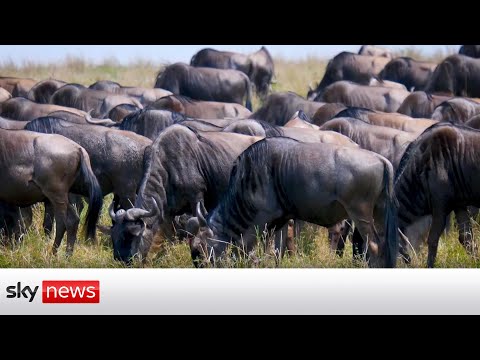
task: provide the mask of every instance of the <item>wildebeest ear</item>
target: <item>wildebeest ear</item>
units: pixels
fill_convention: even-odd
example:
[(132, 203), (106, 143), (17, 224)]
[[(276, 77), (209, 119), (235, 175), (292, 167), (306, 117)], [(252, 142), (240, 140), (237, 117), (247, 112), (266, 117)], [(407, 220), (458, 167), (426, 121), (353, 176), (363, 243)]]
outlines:
[(145, 224), (143, 221), (139, 222), (138, 221), (134, 223), (129, 222), (127, 223), (126, 224), (127, 230), (134, 236), (138, 236), (142, 234), (145, 228)]
[(194, 217), (191, 217), (187, 222), (186, 227), (185, 227), (188, 234), (191, 235), (195, 236), (198, 232), (200, 227), (198, 218)]

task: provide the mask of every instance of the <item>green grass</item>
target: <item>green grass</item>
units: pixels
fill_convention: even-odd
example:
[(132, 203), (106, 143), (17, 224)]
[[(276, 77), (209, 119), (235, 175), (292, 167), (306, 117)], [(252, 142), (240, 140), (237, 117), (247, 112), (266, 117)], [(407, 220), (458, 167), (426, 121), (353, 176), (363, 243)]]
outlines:
[[(75, 268), (79, 267), (90, 268), (122, 268), (122, 264), (113, 260), (110, 238), (97, 231), (97, 244), (88, 243), (79, 236), (75, 248), (73, 256), (68, 259), (65, 255), (65, 238), (57, 255), (53, 256), (50, 252), (53, 240), (45, 237), (42, 230), (43, 205), (39, 204), (35, 207), (33, 224), (19, 245), (0, 246), (0, 267), (5, 268)], [(30, 77), (39, 80), (51, 78), (88, 85), (102, 79), (112, 80), (126, 86), (152, 87), (157, 73), (164, 64), (142, 61), (138, 61), (128, 66), (119, 65), (115, 59), (110, 59), (97, 66), (82, 59), (76, 58), (68, 58), (60, 63), (41, 65), (33, 63), (26, 63), (19, 66), (9, 63), (0, 64), (0, 76)], [(297, 243), (297, 254), (279, 259), (270, 251), (265, 252), (261, 246), (257, 248), (255, 258), (241, 258), (235, 261), (231, 259), (225, 261), (222, 265), (228, 267), (272, 267), (295, 268), (352, 268), (365, 267), (366, 263), (356, 260), (352, 260), (350, 243), (346, 246), (344, 258), (340, 258), (330, 252), (328, 244), (326, 229), (313, 226), (304, 231)], [(293, 91), (303, 96), (307, 93), (309, 84), (315, 85), (322, 78), (327, 61), (316, 58), (309, 58), (299, 61), (276, 60), (277, 83), (273, 85), (274, 91)], [(436, 266), (449, 268), (468, 267), (479, 267), (480, 262), (469, 257), (457, 240), (458, 234), (454, 228), (441, 238)], [(162, 249), (150, 253), (145, 267), (193, 267), (188, 246), (184, 243), (166, 243), (154, 249)], [(108, 195), (105, 199), (105, 204), (99, 224), (109, 226), (110, 220), (107, 209), (112, 197)], [(426, 248), (413, 259), (412, 267), (426, 267)], [(412, 54), (408, 48), (403, 53), (425, 58), (422, 54)], [(479, 236), (479, 227), (475, 225), (474, 235)], [(260, 106), (260, 101), (255, 98), (254, 107)], [(132, 266), (139, 267), (143, 264), (136, 263)], [(399, 267), (406, 266), (399, 261)], [(82, 221), (85, 215), (85, 210), (82, 215)]]

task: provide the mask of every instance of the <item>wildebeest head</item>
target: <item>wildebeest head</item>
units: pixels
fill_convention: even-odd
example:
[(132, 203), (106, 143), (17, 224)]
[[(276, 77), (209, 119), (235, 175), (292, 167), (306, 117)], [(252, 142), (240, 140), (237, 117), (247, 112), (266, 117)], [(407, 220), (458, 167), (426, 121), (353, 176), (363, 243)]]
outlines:
[(204, 267), (207, 261), (214, 264), (216, 259), (225, 251), (227, 243), (215, 239), (215, 235), (213, 231), (206, 220), (207, 212), (204, 206), (203, 202), (198, 202), (196, 209), (196, 216), (189, 219), (186, 226), (186, 232), (190, 235), (188, 236), (192, 259), (195, 267)]
[(270, 85), (274, 76), (274, 65), (273, 60), (270, 54), (266, 48), (262, 47), (260, 50), (250, 55), (249, 59), (250, 59), (252, 67), (250, 77), (256, 88), (258, 94), (262, 100), (266, 97), (270, 89)]
[(114, 222), (111, 231), (115, 260), (119, 260), (125, 263), (130, 264), (134, 256), (139, 255), (143, 261), (146, 257), (149, 247), (144, 245), (151, 242), (153, 238), (153, 233), (146, 225), (144, 219), (156, 216), (160, 211), (155, 200), (152, 197), (153, 205), (153, 209), (149, 211), (139, 208), (132, 208), (127, 210), (121, 209), (115, 212), (113, 208), (113, 202), (109, 209), (110, 216)]

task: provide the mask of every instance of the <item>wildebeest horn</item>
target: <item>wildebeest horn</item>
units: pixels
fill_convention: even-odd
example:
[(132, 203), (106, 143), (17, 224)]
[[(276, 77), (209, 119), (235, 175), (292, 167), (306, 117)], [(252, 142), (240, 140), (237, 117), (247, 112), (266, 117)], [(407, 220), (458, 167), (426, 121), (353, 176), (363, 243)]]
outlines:
[(116, 215), (114, 209), (114, 202), (112, 201), (110, 205), (108, 210), (109, 214), (112, 219), (112, 220), (116, 220)]
[[(206, 211), (202, 202), (200, 200), (197, 204), (196, 210), (196, 214), (199, 221), (199, 225), (204, 228), (207, 224), (205, 217), (206, 213)], [(204, 216), (204, 212), (205, 210), (205, 214)]]
[(97, 125), (108, 126), (112, 126), (116, 125), (116, 122), (112, 121), (111, 119), (93, 120), (90, 114), (91, 110), (86, 114), (85, 115), (85, 119), (87, 123)]
[(160, 212), (158, 206), (158, 205), (153, 197), (152, 196), (153, 205), (153, 209), (150, 211), (138, 208), (132, 208), (126, 211), (126, 219), (130, 221), (134, 221), (138, 219), (143, 218), (152, 217), (156, 215)]

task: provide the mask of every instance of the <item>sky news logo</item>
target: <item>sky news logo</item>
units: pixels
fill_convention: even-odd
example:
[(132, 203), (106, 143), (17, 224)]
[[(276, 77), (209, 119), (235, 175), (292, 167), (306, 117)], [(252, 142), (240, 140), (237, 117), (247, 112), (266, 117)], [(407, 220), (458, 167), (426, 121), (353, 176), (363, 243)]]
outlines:
[[(46, 280), (42, 282), (42, 289), (41, 293), (42, 303), (48, 303), (52, 304), (56, 303), (75, 304), (98, 303), (100, 302), (100, 281), (54, 280)], [(28, 301), (30, 303), (34, 301), (37, 295), (40, 286), (33, 286), (25, 285), (18, 281), (16, 285), (10, 285), (6, 287), (7, 299)]]

